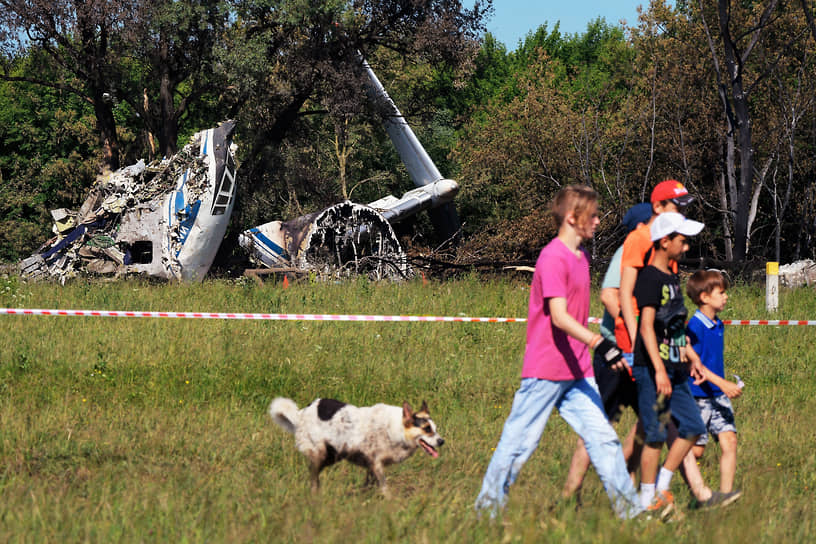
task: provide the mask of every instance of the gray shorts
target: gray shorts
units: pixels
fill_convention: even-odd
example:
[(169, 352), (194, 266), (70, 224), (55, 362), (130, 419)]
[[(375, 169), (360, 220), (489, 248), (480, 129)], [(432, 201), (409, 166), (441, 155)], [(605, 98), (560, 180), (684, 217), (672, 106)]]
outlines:
[[(730, 399), (724, 394), (714, 397), (696, 397), (695, 400), (700, 410), (703, 421), (709, 434), (716, 438), (721, 432), (737, 432), (735, 424), (733, 408)], [(708, 442), (708, 434), (702, 434), (697, 441), (696, 445), (705, 446)]]

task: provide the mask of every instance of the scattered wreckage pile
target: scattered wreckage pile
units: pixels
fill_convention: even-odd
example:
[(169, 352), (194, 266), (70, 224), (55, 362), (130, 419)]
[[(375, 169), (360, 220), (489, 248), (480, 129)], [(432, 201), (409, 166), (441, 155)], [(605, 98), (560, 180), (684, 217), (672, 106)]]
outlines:
[(239, 244), (248, 251), (250, 260), (257, 265), (274, 270), (308, 272), (324, 278), (339, 279), (363, 275), (373, 280), (399, 280), (413, 276), (409, 262), (390, 224), (380, 212), (372, 207), (347, 201), (329, 207), (323, 210), (288, 221), (275, 221), (244, 231), (239, 237)]
[[(198, 200), (210, 185), (207, 156), (198, 154), (203, 133), (198, 133), (187, 146), (171, 158), (146, 165), (143, 160), (100, 178), (77, 213), (63, 208), (52, 211), (54, 237), (30, 257), (22, 261), (19, 266), (22, 278), (30, 280), (55, 279), (62, 283), (82, 273), (117, 277), (133, 272), (145, 272), (139, 265), (153, 262), (154, 239), (160, 238), (162, 220), (158, 218), (169, 194), (177, 187), (178, 180), (182, 177), (188, 199)], [(169, 232), (165, 263), (171, 275), (179, 275), (169, 255), (178, 250), (182, 240), (184, 219), (182, 211), (175, 228)], [(155, 217), (156, 221), (144, 221), (150, 216)]]
[[(234, 204), (236, 167), (232, 139), (235, 123), (228, 120), (218, 127), (198, 132), (182, 151), (167, 161), (149, 165), (141, 161), (99, 180), (78, 213), (63, 209), (53, 211), (55, 238), (46, 243), (39, 251), (19, 264), (23, 279), (56, 279), (61, 282), (83, 273), (114, 277), (137, 273), (164, 279), (203, 280), (223, 239)], [(251, 262), (275, 272), (304, 272), (330, 279), (364, 275), (374, 280), (399, 280), (413, 276), (412, 268), (391, 226), (424, 211), (439, 208), (434, 224), (445, 232), (457, 232), (460, 223), (451, 202), (460, 188), (455, 181), (443, 177), (368, 64), (360, 58), (369, 80), (368, 96), (381, 114), (383, 124), (416, 187), (399, 198), (388, 195), (367, 205), (347, 201), (289, 221), (273, 221), (242, 232), (238, 237)]]
[(816, 286), (816, 262), (810, 259), (806, 259), (785, 265), (779, 266), (779, 275), (782, 285), (789, 287)]

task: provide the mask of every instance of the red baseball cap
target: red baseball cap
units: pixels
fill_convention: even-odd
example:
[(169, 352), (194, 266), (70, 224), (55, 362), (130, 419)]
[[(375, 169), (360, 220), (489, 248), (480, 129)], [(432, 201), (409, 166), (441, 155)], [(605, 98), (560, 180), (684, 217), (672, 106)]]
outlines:
[(684, 207), (691, 203), (694, 199), (688, 192), (684, 185), (678, 181), (674, 180), (667, 180), (656, 185), (652, 192), (650, 201), (653, 203), (663, 201), (670, 200), (680, 207)]

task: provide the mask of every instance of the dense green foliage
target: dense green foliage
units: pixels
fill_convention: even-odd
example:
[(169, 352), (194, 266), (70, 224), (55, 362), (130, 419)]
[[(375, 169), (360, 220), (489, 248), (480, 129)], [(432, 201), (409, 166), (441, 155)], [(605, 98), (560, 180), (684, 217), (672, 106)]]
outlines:
[[(444, 175), (461, 181), (457, 202), (464, 234), (458, 260), (531, 259), (552, 233), (545, 207), (556, 190), (567, 183), (588, 183), (600, 193), (603, 219), (594, 251), (607, 257), (620, 241), (619, 219), (630, 205), (646, 199), (653, 184), (672, 177), (686, 184), (698, 200), (688, 213), (708, 224), (693, 254), (720, 260), (770, 259), (785, 262), (814, 256), (816, 229), (816, 100), (816, 26), (804, 16), (814, 14), (813, 2), (780, 2), (650, 3), (637, 23), (625, 29), (596, 19), (581, 34), (566, 34), (544, 22), (517, 44), (501, 44), (483, 30), (492, 2), (480, 2), (470, 11), (454, 0), (371, 2), (276, 0), (189, 1), (109, 2), (0, 1), (0, 47), (4, 81), (0, 89), (0, 259), (7, 262), (26, 256), (47, 238), (49, 209), (78, 206), (100, 167), (171, 153), (192, 133), (228, 117), (238, 121), (240, 191), (230, 234), (273, 219), (289, 219), (349, 197), (362, 203), (413, 187), (366, 100), (356, 52), (365, 54)], [(420, 248), (436, 246), (428, 220), (423, 219), (400, 233)], [(63, 24), (54, 28), (42, 22), (55, 13)], [(21, 41), (21, 28), (32, 28), (30, 39)]]
[[(9, 261), (19, 258), (39, 247), (50, 235), (49, 209), (76, 206), (82, 199), (95, 170), (98, 157), (92, 119), (82, 103), (57, 91), (25, 84), (13, 84), (0, 81), (0, 260)], [(24, 73), (36, 59), (28, 59), (15, 69)]]
[[(700, 512), (687, 509), (691, 497), (679, 477), (672, 487), (687, 519), (670, 524), (621, 522), (614, 517), (594, 471), (588, 474), (581, 508), (558, 502), (576, 436), (556, 414), (552, 416), (539, 447), (512, 488), (507, 514), (497, 523), (479, 519), (471, 509), (518, 384), (525, 331), (524, 324), (398, 323), (338, 323), (3, 316), (0, 352), (0, 538), (5, 542), (543, 542), (639, 542), (690, 541), (804, 542), (816, 531), (814, 435), (807, 422), (815, 418), (813, 327), (726, 327), (726, 365), (746, 382), (745, 394), (734, 403), (740, 440), (736, 485), (745, 491), (742, 500), (722, 511)], [(525, 316), (529, 292), (525, 282), (489, 282), (470, 277), (461, 281), (372, 285), (366, 281), (341, 285), (300, 283), (290, 286), (221, 281), (187, 285), (73, 283), (64, 287), (0, 280), (0, 306), (152, 310)], [(307, 464), (290, 437), (270, 421), (265, 410), (276, 395), (286, 395), (302, 406), (317, 397), (333, 397), (359, 405), (426, 401), (446, 441), (437, 460), (420, 453), (386, 472), (394, 498), (385, 501), (375, 491), (363, 489), (364, 471), (345, 462), (324, 471), (320, 496), (310, 496)], [(816, 306), (810, 290), (782, 291), (778, 314), (762, 312), (764, 289), (741, 284), (732, 289), (724, 318), (813, 318)], [(700, 463), (706, 481), (718, 481), (717, 446), (712, 443)], [(596, 292), (592, 315), (598, 315)], [(620, 430), (632, 423), (628, 414)]]

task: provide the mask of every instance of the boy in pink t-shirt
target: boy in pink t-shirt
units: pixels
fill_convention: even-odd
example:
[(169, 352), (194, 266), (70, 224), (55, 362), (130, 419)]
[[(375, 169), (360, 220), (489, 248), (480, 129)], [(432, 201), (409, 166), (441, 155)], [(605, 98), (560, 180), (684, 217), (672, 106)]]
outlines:
[(598, 224), (597, 195), (591, 188), (583, 186), (566, 186), (557, 193), (552, 204), (552, 213), (559, 233), (542, 251), (537, 261), (530, 292), (526, 349), (522, 371), (522, 379), (500, 439), (483, 480), (483, 485), (475, 504), (476, 510), (488, 510), (493, 517), (506, 503), (509, 488), (516, 479), (523, 465), (536, 449), (552, 409), (557, 407), (560, 414), (581, 437), (618, 516), (627, 519), (644, 511), (628, 473), (618, 436), (607, 420), (594, 378), (589, 348), (600, 350), (609, 366), (620, 367), (625, 364), (615, 343), (587, 329), (589, 306), (589, 259), (580, 242), (592, 237)]

